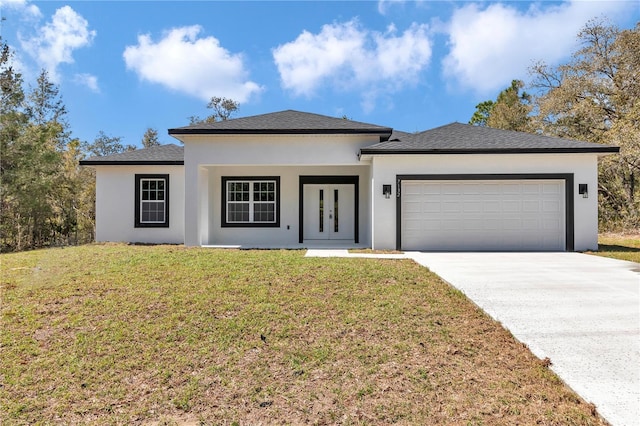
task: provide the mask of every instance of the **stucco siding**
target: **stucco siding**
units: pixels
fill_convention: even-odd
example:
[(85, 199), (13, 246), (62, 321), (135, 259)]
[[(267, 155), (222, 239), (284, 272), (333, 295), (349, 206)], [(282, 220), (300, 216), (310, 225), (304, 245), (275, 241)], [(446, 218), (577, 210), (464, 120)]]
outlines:
[[(372, 216), (374, 224), (372, 228), (372, 249), (396, 249), (396, 199), (397, 192), (396, 175), (471, 174), (564, 174), (569, 173), (574, 175), (574, 250), (579, 251), (597, 249), (597, 154), (545, 154), (497, 155), (489, 154), (479, 155), (470, 154), (466, 155), (385, 155), (375, 156), (372, 160)], [(385, 199), (381, 190), (383, 184), (393, 184), (393, 195), (391, 199)], [(578, 194), (578, 184), (587, 184), (589, 189), (589, 198), (584, 198)]]
[(231, 135), (217, 136), (210, 135), (204, 136), (193, 135), (183, 138), (185, 142), (185, 166), (200, 165), (337, 165), (360, 164), (358, 156), (360, 149), (380, 141), (378, 137), (369, 135), (274, 135), (238, 136)]
[[(180, 244), (184, 242), (184, 166), (96, 166), (96, 242), (127, 242)], [(169, 227), (163, 228), (135, 228), (135, 174), (169, 174)]]

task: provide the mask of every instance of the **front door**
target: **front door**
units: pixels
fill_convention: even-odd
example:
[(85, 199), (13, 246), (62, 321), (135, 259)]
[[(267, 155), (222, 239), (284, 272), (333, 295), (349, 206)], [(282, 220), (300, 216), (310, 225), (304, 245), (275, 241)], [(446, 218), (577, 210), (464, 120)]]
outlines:
[(304, 188), (304, 238), (314, 240), (354, 240), (354, 185), (348, 184), (334, 184), (330, 185), (306, 184)]

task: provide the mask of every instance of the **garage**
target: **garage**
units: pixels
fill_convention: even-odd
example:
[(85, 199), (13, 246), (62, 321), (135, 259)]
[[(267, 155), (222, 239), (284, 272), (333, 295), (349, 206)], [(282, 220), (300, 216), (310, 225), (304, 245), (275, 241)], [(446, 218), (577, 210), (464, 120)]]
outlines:
[(438, 179), (437, 175), (427, 179), (416, 177), (400, 179), (400, 245), (403, 250), (448, 251), (562, 251), (570, 249), (572, 233), (568, 238), (567, 228), (572, 229), (572, 224), (567, 223), (567, 193), (567, 180), (557, 176), (542, 178), (529, 176), (525, 178), (475, 177), (471, 179), (461, 176), (455, 179)]

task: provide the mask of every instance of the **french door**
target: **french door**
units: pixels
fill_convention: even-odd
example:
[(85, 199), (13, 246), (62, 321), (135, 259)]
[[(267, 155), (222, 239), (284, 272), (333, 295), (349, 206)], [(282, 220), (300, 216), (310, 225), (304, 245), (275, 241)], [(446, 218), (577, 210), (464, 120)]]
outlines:
[(305, 239), (316, 240), (354, 240), (354, 185), (348, 184), (332, 184), (328, 185), (314, 184), (304, 184), (304, 233)]

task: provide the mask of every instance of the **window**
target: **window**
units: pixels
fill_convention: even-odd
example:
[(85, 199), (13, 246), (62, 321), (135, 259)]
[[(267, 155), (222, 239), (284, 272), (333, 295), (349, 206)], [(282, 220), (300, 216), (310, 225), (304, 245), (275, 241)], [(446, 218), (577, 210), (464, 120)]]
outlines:
[(169, 227), (169, 174), (157, 175), (148, 175), (136, 174), (135, 177), (135, 227)]
[(222, 227), (279, 227), (280, 219), (279, 204), (280, 181), (279, 177), (222, 177)]

